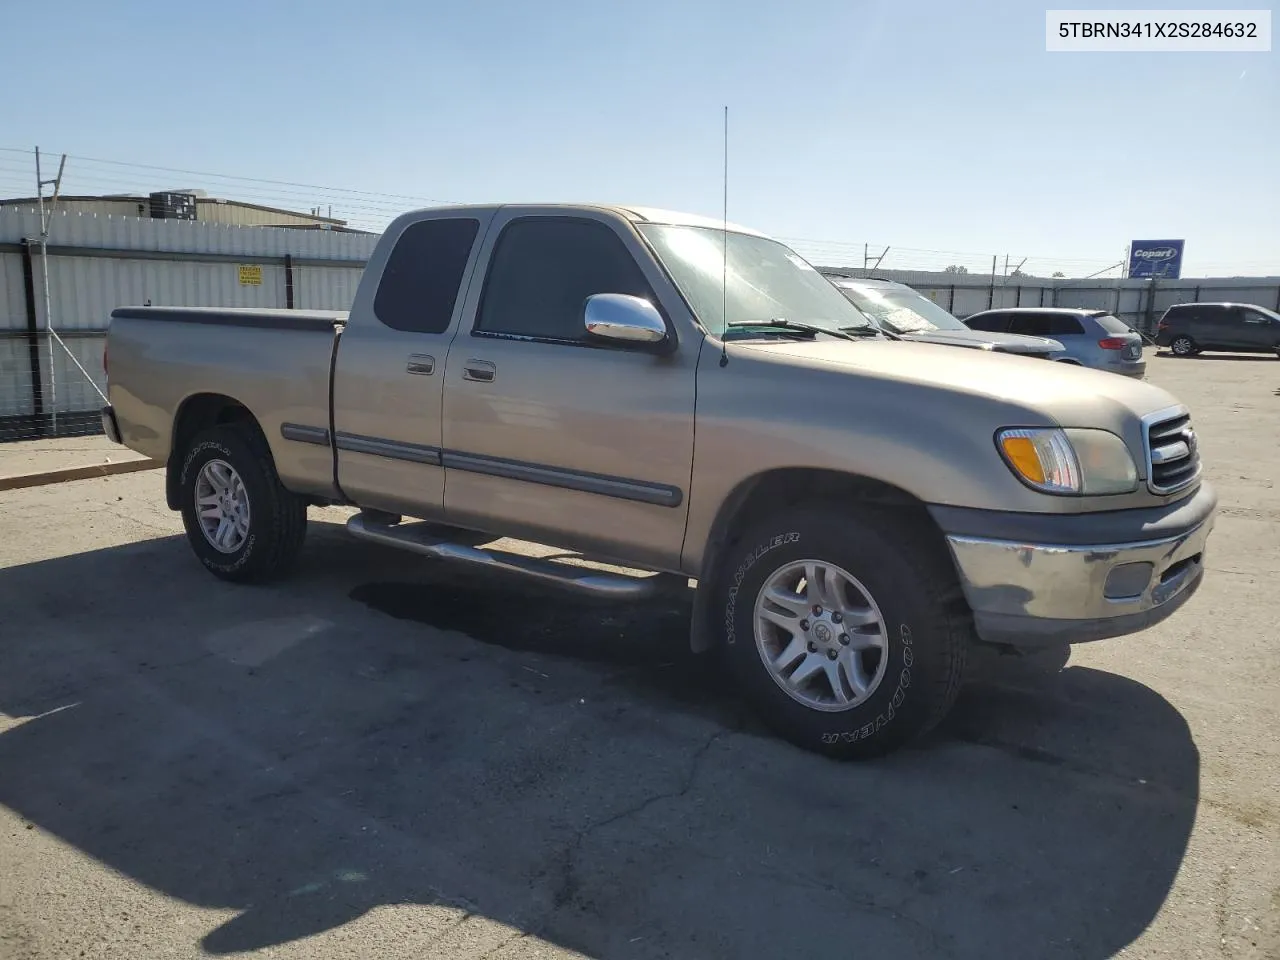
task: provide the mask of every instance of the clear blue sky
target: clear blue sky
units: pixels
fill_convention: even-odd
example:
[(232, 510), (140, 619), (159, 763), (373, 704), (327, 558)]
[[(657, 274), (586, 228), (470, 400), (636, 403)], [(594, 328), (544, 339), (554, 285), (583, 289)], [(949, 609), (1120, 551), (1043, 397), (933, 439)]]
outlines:
[[(62, 2), (46, 10), (10, 1), (3, 12), (5, 81), (0, 107), (0, 147), (41, 147), (76, 155), (449, 200), (616, 200), (719, 214), (721, 199), (721, 110), (730, 105), (730, 218), (784, 237), (938, 250), (1118, 261), (1130, 239), (1187, 238), (1187, 273), (1209, 266), (1280, 274), (1280, 65), (1275, 54), (1049, 54), (1044, 51), (1044, 4), (796, 0), (546, 0), (542, 2), (258, 3)], [(137, 182), (138, 188), (203, 185)]]

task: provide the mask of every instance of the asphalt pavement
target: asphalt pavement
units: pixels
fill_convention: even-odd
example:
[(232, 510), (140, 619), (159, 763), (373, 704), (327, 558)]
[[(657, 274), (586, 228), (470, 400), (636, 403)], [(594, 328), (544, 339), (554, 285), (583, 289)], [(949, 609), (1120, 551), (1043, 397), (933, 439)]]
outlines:
[(1209, 473), (1223, 497), (1204, 587), (1175, 618), (1141, 634), (1074, 648), (1069, 658), (990, 664), (928, 741), (880, 762), (841, 765), (803, 752), (761, 730), (713, 668), (687, 653), (688, 597), (609, 607), (455, 570), (346, 537), (343, 510), (315, 510), (301, 569), (270, 589), (221, 584), (198, 567), (163, 499), (161, 471), (0, 492), (0, 959), (230, 956), (280, 957), (612, 958), (1274, 958), (1280, 956), (1280, 604), (1272, 587), (1280, 570), (1279, 360), (1218, 358), (1152, 359), (1149, 375), (1191, 405)]

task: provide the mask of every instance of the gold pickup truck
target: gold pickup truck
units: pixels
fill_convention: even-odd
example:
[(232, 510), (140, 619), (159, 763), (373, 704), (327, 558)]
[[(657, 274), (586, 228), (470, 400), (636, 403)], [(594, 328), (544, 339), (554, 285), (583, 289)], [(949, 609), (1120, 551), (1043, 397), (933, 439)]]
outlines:
[[(349, 504), (352, 535), (457, 563), (507, 570), (592, 595), (634, 600), (672, 580), (697, 583), (690, 637), (695, 650), (717, 654), (766, 721), (796, 744), (841, 758), (884, 754), (932, 727), (952, 705), (974, 643), (1024, 648), (1135, 633), (1173, 614), (1198, 588), (1217, 498), (1203, 478), (1189, 410), (1154, 385), (1059, 363), (890, 339), (804, 260), (782, 244), (742, 227), (642, 207), (491, 205), (418, 210), (396, 219), (377, 244), (349, 313), (120, 307), (110, 318), (108, 435), (167, 465), (167, 504), (182, 513), (192, 551), (213, 574), (231, 581), (264, 581), (285, 574), (303, 546), (309, 505)], [(575, 551), (625, 572), (475, 547), (484, 538), (513, 538)]]

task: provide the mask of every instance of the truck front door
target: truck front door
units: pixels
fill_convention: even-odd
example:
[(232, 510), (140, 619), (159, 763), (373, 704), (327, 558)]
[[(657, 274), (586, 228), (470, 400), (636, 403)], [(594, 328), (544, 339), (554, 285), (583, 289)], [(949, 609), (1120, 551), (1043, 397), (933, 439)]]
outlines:
[(678, 568), (685, 526), (693, 454), (696, 365), (701, 338), (686, 334), (670, 354), (590, 340), (584, 326), (584, 300), (597, 293), (622, 293), (646, 298), (663, 312), (671, 329), (672, 290), (629, 225), (613, 213), (544, 214), (502, 211), (488, 233), (481, 261), (488, 264), (483, 282), (473, 282), (461, 329), (449, 354), (445, 377), (444, 419), (445, 515), (450, 523), (513, 535), (655, 567)]

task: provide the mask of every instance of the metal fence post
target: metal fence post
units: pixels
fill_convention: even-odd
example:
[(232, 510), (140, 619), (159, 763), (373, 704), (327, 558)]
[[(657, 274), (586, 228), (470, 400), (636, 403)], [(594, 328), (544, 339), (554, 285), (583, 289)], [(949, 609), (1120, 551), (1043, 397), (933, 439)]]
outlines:
[(287, 309), (294, 309), (295, 305), (294, 283), (293, 262), (291, 254), (286, 253), (284, 259), (285, 295), (285, 304)]
[(45, 436), (44, 419), (45, 415), (42, 366), (40, 345), (41, 341), (37, 313), (33, 263), (30, 239), (22, 239), (21, 244), (21, 257), (29, 359), (33, 425), (37, 436)]

